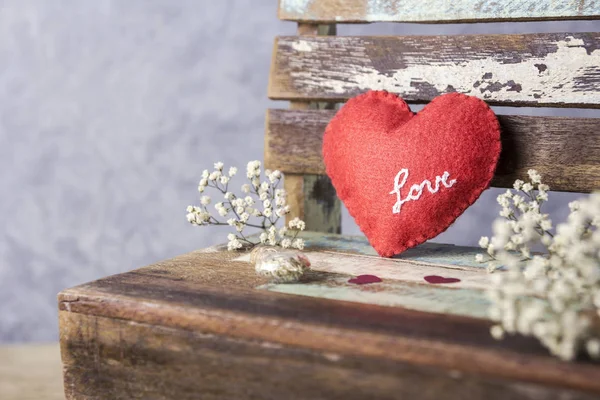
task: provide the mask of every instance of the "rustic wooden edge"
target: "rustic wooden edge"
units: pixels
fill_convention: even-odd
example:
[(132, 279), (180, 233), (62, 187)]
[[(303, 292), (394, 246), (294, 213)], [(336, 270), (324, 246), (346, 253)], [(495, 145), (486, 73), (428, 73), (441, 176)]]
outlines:
[(384, 307), (269, 292), (255, 289), (263, 280), (255, 275), (249, 263), (233, 260), (239, 255), (231, 252), (218, 252), (213, 249), (209, 252), (195, 252), (128, 273), (118, 275), (63, 291), (59, 296), (59, 310), (64, 311), (188, 331), (254, 341), (264, 341), (308, 350), (337, 353), (341, 356), (364, 357), (453, 370), (484, 377), (519, 381), (600, 393), (600, 383), (597, 379), (599, 369), (597, 365), (582, 363), (565, 363), (553, 358), (532, 339), (513, 337), (498, 343), (489, 336), (490, 322), (478, 319), (413, 311), (397, 307)]
[[(557, 191), (588, 192), (600, 189), (600, 142), (597, 138), (600, 131), (600, 119), (591, 118), (539, 117), (498, 115), (502, 130), (502, 142), (503, 148), (492, 187), (511, 187), (515, 179), (527, 179), (527, 172), (530, 168), (537, 169), (552, 189)], [(326, 125), (335, 114), (334, 110), (307, 110), (299, 111), (270, 109), (268, 113), (268, 124), (267, 131), (269, 147), (265, 150), (267, 166), (287, 173), (302, 174), (325, 174), (325, 167), (322, 160), (322, 138)]]
[(280, 19), (308, 23), (353, 23), (398, 22), (440, 23), (488, 22), (596, 19), (600, 18), (600, 5), (593, 1), (542, 2), (534, 0), (521, 1), (516, 4), (508, 0), (489, 2), (458, 1), (432, 0), (428, 1), (412, 0), (405, 0), (401, 2), (394, 0), (311, 0), (307, 1), (289, 0), (279, 0), (278, 15)]
[[(458, 92), (479, 97), (493, 105), (548, 107), (600, 108), (600, 85), (595, 77), (600, 69), (600, 33), (540, 33), (536, 34), (422, 36), (348, 36), (316, 37), (283, 36), (276, 39), (276, 49), (268, 92), (269, 97), (276, 100), (311, 101), (343, 101), (371, 89), (386, 90), (398, 94), (408, 102), (425, 103), (442, 93)], [(565, 68), (566, 59), (570, 65)]]
[[(284, 180), (284, 186), (289, 197), (290, 212), (286, 217), (286, 223), (297, 217), (303, 220), (308, 230), (331, 233), (341, 233), (341, 203), (335, 194), (335, 190), (327, 176), (323, 175), (295, 175), (288, 174)], [(314, 35), (336, 35), (336, 25), (298, 24), (298, 32), (299, 36)], [(313, 103), (298, 101), (294, 101), (289, 104), (291, 109), (299, 110), (314, 109), (327, 109), (331, 107), (328, 103)], [(270, 136), (265, 134), (265, 150), (270, 147), (269, 140)], [(270, 154), (265, 151), (265, 165)], [(269, 125), (267, 114), (267, 130)]]
[(290, 347), (276, 342), (243, 339), (104, 317), (61, 311), (60, 317), (62, 351), (65, 363), (65, 384), (67, 400), (87, 398), (117, 398), (228, 399), (256, 398), (267, 399), (384, 399), (401, 398), (429, 400), (446, 399), (450, 400), (475, 399), (500, 400), (517, 398), (534, 400), (593, 399), (595, 395), (562, 388), (547, 387), (536, 384), (504, 381), (495, 377), (484, 378), (455, 371), (446, 371), (425, 366)]

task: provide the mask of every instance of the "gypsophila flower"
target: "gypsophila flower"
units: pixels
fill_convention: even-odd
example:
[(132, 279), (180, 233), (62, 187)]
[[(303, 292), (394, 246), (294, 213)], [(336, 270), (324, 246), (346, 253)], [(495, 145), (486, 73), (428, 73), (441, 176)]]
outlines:
[(490, 242), (488, 237), (481, 237), (478, 243), (480, 247), (486, 249), (488, 246)]
[[(207, 188), (217, 190), (223, 195), (224, 199), (214, 205), (217, 215), (211, 215), (206, 207), (212, 202), (211, 196), (200, 196), (200, 206), (189, 206), (186, 210), (186, 218), (192, 225), (227, 225), (234, 228), (234, 233), (229, 233), (227, 246), (228, 250), (236, 250), (261, 243), (274, 246), (279, 245), (283, 247), (300, 249), (304, 249), (304, 241), (296, 236), (305, 228), (304, 222), (296, 218), (290, 223), (294, 226), (277, 228), (281, 218), (290, 212), (290, 208), (286, 202), (287, 195), (284, 189), (278, 187), (283, 176), (280, 171), (266, 171), (263, 176), (260, 161), (252, 161), (247, 164), (246, 176), (249, 181), (241, 186), (242, 196), (236, 196), (232, 191), (228, 191), (232, 179), (237, 173), (237, 167), (231, 167), (224, 173), (224, 164), (220, 162), (214, 163), (214, 171), (203, 170), (201, 179), (198, 186), (198, 192), (203, 193)], [(247, 236), (243, 233), (246, 228), (260, 229), (258, 237)], [(254, 207), (258, 200), (263, 207), (262, 211)], [(218, 218), (227, 217), (225, 221)]]
[[(484, 248), (487, 243), (487, 255), (477, 255), (476, 260), (480, 262), (487, 258), (489, 272), (502, 270), (490, 276), (490, 288), (486, 291), (491, 304), (489, 315), (497, 323), (491, 328), (490, 335), (499, 340), (506, 335), (519, 334), (536, 337), (553, 354), (565, 360), (573, 360), (580, 352), (586, 352), (591, 358), (600, 358), (600, 265), (600, 234), (593, 222), (600, 217), (600, 193), (595, 193), (585, 200), (569, 203), (571, 213), (566, 222), (556, 226), (555, 233), (549, 216), (540, 212), (542, 204), (548, 200), (549, 187), (542, 183), (542, 177), (533, 169), (527, 172), (531, 182), (516, 181), (513, 188), (521, 193), (504, 193), (498, 201), (502, 207), (500, 214), (503, 218), (494, 222), (493, 229), (494, 234), (489, 240), (481, 239), (479, 244)], [(536, 254), (531, 250), (534, 245), (547, 249), (542, 253)], [(512, 204), (505, 203), (507, 198), (512, 198)]]

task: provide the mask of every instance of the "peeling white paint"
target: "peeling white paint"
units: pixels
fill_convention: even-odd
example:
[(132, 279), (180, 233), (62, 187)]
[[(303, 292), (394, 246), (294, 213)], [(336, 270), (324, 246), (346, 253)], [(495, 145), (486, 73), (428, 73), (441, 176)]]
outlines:
[[(358, 67), (350, 64), (342, 65), (339, 70), (321, 72), (315, 70), (315, 66), (306, 64), (299, 57), (297, 65), (301, 71), (291, 73), (295, 85), (305, 92), (318, 91), (341, 94), (354, 90), (385, 90), (406, 95), (418, 94), (418, 83), (430, 85), (441, 92), (445, 92), (450, 85), (458, 92), (482, 98), (486, 100), (522, 102), (533, 101), (548, 103), (564, 102), (585, 104), (600, 103), (600, 88), (585, 91), (577, 87), (577, 79), (589, 74), (597, 74), (600, 68), (600, 50), (595, 50), (589, 55), (583, 45), (583, 40), (569, 37), (551, 44), (557, 45), (557, 51), (542, 57), (529, 57), (518, 63), (503, 63), (501, 59), (491, 57), (467, 60), (463, 62), (440, 62), (425, 64), (420, 56), (407, 54), (402, 57), (407, 67), (382, 74), (373, 67)], [(363, 48), (356, 51), (358, 59), (369, 59)], [(492, 86), (507, 85), (496, 91), (491, 91)], [(536, 64), (547, 66), (541, 73)], [(515, 91), (515, 85), (520, 85), (519, 91)]]
[[(528, 0), (515, 1), (511, 0), (488, 1), (482, 0), (374, 0), (364, 0), (366, 11), (365, 15), (357, 14), (361, 7), (352, 7), (341, 5), (327, 8), (323, 7), (320, 15), (313, 15), (309, 12), (314, 0), (281, 0), (281, 8), (288, 18), (330, 19), (334, 17), (337, 22), (363, 20), (371, 22), (414, 21), (474, 20), (479, 19), (504, 19), (570, 17), (600, 15), (600, 1), (592, 0), (554, 0), (550, 1)], [(336, 15), (326, 15), (329, 10), (334, 11)]]
[(540, 17), (557, 17), (591, 15), (600, 15), (600, 2), (596, 1), (567, 0), (559, 1), (548, 1), (530, 0), (512, 1), (506, 0), (502, 1), (464, 0), (406, 0), (402, 1), (392, 0), (368, 0), (365, 20), (370, 22), (381, 21), (417, 21), (450, 20), (499, 19), (531, 18)]
[(291, 45), (294, 50), (302, 52), (308, 52), (312, 51), (312, 47), (309, 42), (308, 42), (304, 40), (298, 40), (300, 41), (293, 42)]

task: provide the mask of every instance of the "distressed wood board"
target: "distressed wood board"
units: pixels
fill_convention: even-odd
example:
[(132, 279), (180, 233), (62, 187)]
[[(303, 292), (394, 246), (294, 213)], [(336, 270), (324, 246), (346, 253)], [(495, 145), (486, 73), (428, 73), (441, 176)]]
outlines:
[(171, 399), (175, 400), (254, 399), (276, 400), (383, 399), (457, 400), (470, 399), (502, 400), (507, 399), (548, 400), (592, 400), (596, 395), (592, 392), (514, 381), (510, 382), (496, 377), (484, 377), (404, 362), (285, 346), (277, 342), (230, 337), (161, 325), (150, 325), (123, 319), (107, 318), (89, 314), (61, 311), (59, 315), (61, 328), (67, 400), (84, 399)]
[[(325, 175), (304, 174), (298, 175), (286, 174), (284, 181), (284, 186), (288, 196), (288, 204), (291, 212), (286, 215), (286, 224), (295, 217), (304, 220), (307, 230), (330, 233), (341, 233), (341, 202), (337, 196), (329, 178)], [(298, 24), (298, 35), (336, 35), (336, 25), (322, 25)], [(290, 108), (296, 110), (319, 109), (331, 109), (332, 103), (313, 103), (301, 101), (291, 101)], [(269, 137), (265, 135), (265, 150), (269, 147), (268, 141)]]
[[(404, 374), (433, 373), (422, 383), (438, 389), (424, 392), (420, 398), (493, 398), (500, 395), (527, 398), (587, 398), (600, 395), (599, 366), (585, 362), (565, 363), (553, 358), (533, 339), (514, 337), (498, 342), (489, 336), (490, 320), (462, 316), (440, 308), (437, 312), (423, 312), (395, 305), (397, 298), (385, 306), (374, 304), (367, 298), (376, 286), (353, 293), (341, 300), (310, 296), (311, 287), (286, 289), (289, 293), (264, 289), (268, 282), (254, 274), (253, 266), (239, 258), (244, 254), (222, 251), (223, 247), (214, 247), (207, 251), (197, 251), (127, 273), (113, 276), (63, 291), (59, 296), (61, 342), (68, 399), (85, 398), (192, 398), (201, 394), (206, 398), (239, 398), (243, 392), (262, 398), (324, 398), (344, 395), (348, 398), (363, 398), (370, 383), (382, 388), (374, 389), (372, 398), (394, 398), (395, 391), (409, 394)], [(334, 264), (334, 252), (341, 256), (375, 260), (363, 239), (333, 235), (306, 234), (307, 253), (326, 252), (321, 260), (330, 260), (324, 271), (314, 271), (331, 286), (342, 285), (348, 276)], [(453, 256), (447, 268), (457, 273), (484, 273), (471, 259), (471, 254), (451, 246), (435, 244), (416, 249), (397, 259), (383, 262), (425, 269), (437, 268), (446, 251)], [(439, 303), (436, 297), (428, 298), (425, 285), (401, 281), (404, 272), (388, 270), (391, 285), (405, 286), (404, 295), (422, 302)], [(449, 374), (478, 383), (469, 396), (458, 386), (443, 383)], [(300, 390), (288, 381), (298, 377), (311, 382), (311, 389)], [(447, 291), (479, 291), (471, 286), (458, 289), (437, 289)], [(530, 389), (513, 392), (514, 385), (524, 385)], [(351, 264), (357, 273), (363, 260)], [(367, 382), (354, 379), (360, 372)], [(286, 367), (275, 369), (279, 359)], [(385, 266), (378, 266), (378, 273), (384, 274)], [(486, 386), (495, 381), (499, 386)]]
[(514, 1), (509, 0), (489, 1), (459, 0), (354, 0), (279, 0), (279, 19), (316, 23), (331, 22), (347, 23), (352, 22), (413, 22), (428, 23), (503, 21), (542, 20), (575, 19), (597, 19), (600, 15), (600, 3), (594, 0), (579, 0), (545, 1), (528, 0)]
[(458, 92), (479, 97), (494, 105), (519, 106), (598, 107), (600, 100), (600, 50), (600, 33), (550, 33), (546, 34), (501, 35), (403, 36), (327, 37), (280, 37), (276, 40), (268, 93), (271, 99), (282, 100), (343, 101), (369, 89), (386, 90), (401, 95), (405, 100), (413, 102), (426, 102), (443, 93)]
[[(535, 117), (498, 115), (502, 130), (502, 152), (492, 185), (496, 187), (511, 187), (515, 179), (527, 179), (527, 171), (532, 168), (538, 170), (552, 190), (578, 192), (588, 192), (600, 189), (600, 118)], [(322, 158), (322, 139), (325, 128), (336, 112), (331, 110), (272, 110), (267, 111), (267, 121), (265, 157), (265, 165), (269, 168), (291, 173), (324, 174), (325, 168)]]

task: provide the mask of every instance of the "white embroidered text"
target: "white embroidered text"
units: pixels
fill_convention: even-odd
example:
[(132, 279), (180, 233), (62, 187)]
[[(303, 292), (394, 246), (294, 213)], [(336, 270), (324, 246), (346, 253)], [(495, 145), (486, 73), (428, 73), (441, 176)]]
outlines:
[(440, 184), (447, 188), (451, 187), (456, 183), (456, 179), (449, 180), (449, 172), (445, 171), (442, 176), (436, 176), (434, 187), (429, 180), (425, 179), (421, 184), (413, 184), (408, 191), (408, 195), (404, 198), (401, 197), (401, 190), (406, 183), (409, 173), (408, 169), (404, 168), (399, 171), (395, 178), (394, 186), (394, 190), (389, 193), (397, 195), (397, 201), (393, 207), (393, 213), (396, 214), (400, 213), (403, 204), (409, 201), (418, 200), (421, 196), (425, 187), (426, 187), (430, 193), (437, 193), (440, 188)]

